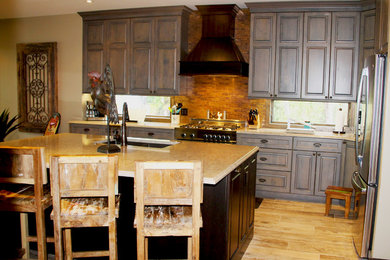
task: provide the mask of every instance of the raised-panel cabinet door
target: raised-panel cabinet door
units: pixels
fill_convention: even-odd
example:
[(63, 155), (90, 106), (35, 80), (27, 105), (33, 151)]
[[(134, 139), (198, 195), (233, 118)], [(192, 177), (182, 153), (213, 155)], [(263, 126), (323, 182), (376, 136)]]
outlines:
[(129, 57), (128, 53), (129, 45), (129, 30), (130, 24), (129, 19), (120, 19), (118, 20), (110, 20), (105, 22), (106, 30), (106, 42), (107, 50), (106, 54), (105, 63), (109, 64), (112, 70), (115, 89), (115, 94), (128, 94), (129, 87), (127, 82), (128, 74), (128, 63)]
[(340, 170), (341, 154), (335, 153), (327, 153), (317, 152), (317, 156), (315, 184), (315, 195), (325, 196), (325, 191), (328, 186), (333, 185), (338, 186), (339, 182)]
[(157, 36), (155, 46), (155, 59), (154, 63), (155, 69), (155, 87), (154, 85), (155, 94), (166, 95), (177, 95), (179, 92), (179, 78), (178, 74), (180, 49), (180, 42), (179, 17), (164, 17), (162, 18), (156, 18), (156, 34)]
[(276, 13), (264, 13), (262, 14), (258, 14), (252, 15), (251, 20), (250, 64), (249, 73), (249, 84), (248, 95), (251, 97), (272, 97), (274, 93), (274, 82), (275, 46), (276, 24)]
[(94, 21), (92, 22), (84, 22), (83, 49), (83, 77), (83, 93), (90, 93), (91, 89), (90, 90), (89, 82), (88, 73), (94, 71), (102, 73), (104, 69), (104, 23), (101, 21)]
[(359, 34), (360, 22), (360, 12), (334, 12), (332, 15), (332, 36), (331, 67), (330, 78), (329, 99), (335, 100), (352, 101), (356, 100), (358, 59)]
[(291, 182), (291, 193), (297, 194), (312, 195), (314, 194), (315, 175), (316, 171), (315, 169), (316, 165), (316, 152), (304, 151), (293, 151), (293, 160)]
[(389, 6), (389, 0), (376, 0), (376, 15), (377, 19), (376, 20), (375, 33), (376, 37), (375, 42), (375, 48), (376, 52), (381, 53), (387, 53), (388, 49), (388, 28)]
[(135, 18), (131, 20), (131, 43), (130, 66), (130, 94), (135, 95), (147, 95), (152, 93), (153, 89), (152, 87), (154, 83), (152, 76), (154, 72), (153, 61), (154, 56), (153, 47), (153, 32), (154, 22), (153, 18)]
[(329, 83), (330, 44), (331, 28), (331, 14), (327, 12), (315, 12), (313, 13), (305, 13), (304, 20), (304, 28), (305, 32), (304, 36), (303, 55), (302, 88), (302, 98), (315, 99), (325, 99), (328, 97)]
[(276, 63), (275, 86), (275, 97), (294, 98), (300, 98), (301, 84), (302, 58), (303, 13), (277, 13), (277, 29), (276, 52)]

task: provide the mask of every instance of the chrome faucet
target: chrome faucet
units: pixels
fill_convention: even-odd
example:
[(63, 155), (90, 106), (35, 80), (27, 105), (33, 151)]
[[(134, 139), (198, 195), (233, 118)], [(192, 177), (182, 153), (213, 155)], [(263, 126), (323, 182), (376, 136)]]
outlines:
[(121, 126), (122, 136), (121, 145), (123, 146), (127, 146), (127, 140), (126, 127), (126, 123), (129, 119), (128, 109), (127, 104), (128, 103), (124, 102), (122, 112), (122, 128)]

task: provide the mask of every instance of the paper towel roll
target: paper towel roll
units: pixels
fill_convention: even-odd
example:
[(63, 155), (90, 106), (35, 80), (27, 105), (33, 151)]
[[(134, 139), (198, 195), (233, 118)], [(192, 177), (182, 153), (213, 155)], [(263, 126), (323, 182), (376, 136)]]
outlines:
[(336, 111), (335, 120), (335, 126), (334, 131), (337, 132), (343, 132), (344, 128), (344, 124), (345, 114), (341, 107)]

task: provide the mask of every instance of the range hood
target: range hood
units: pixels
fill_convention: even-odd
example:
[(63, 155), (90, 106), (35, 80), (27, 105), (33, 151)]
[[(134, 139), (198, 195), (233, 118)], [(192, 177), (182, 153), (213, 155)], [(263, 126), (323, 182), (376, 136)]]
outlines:
[(237, 13), (241, 11), (237, 5), (206, 5), (196, 6), (202, 17), (202, 35), (201, 39), (187, 57), (180, 61), (180, 75), (235, 75), (248, 76), (248, 63), (246, 63), (239, 49), (234, 41), (235, 19)]

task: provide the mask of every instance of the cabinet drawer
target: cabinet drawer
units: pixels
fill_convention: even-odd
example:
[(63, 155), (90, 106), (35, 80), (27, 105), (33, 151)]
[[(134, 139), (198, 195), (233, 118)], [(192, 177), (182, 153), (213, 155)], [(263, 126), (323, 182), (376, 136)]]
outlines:
[(155, 139), (170, 139), (168, 140), (174, 139), (174, 134), (173, 129), (165, 129), (147, 128), (128, 128), (127, 131), (127, 135), (130, 137), (152, 138)]
[(256, 190), (264, 191), (285, 192), (287, 193), (290, 192), (290, 184), (291, 172), (279, 171), (258, 170), (257, 172), (256, 179)]
[(80, 124), (70, 124), (70, 132), (73, 133), (87, 134), (96, 135), (107, 135), (107, 130), (105, 126), (88, 125)]
[(273, 135), (238, 135), (238, 143), (244, 145), (252, 145), (257, 146), (261, 148), (284, 149), (292, 149), (292, 137), (281, 136)]
[(292, 151), (290, 150), (265, 149), (260, 149), (260, 150), (257, 157), (257, 163), (258, 169), (273, 170), (290, 171), (291, 169), (291, 165)]
[(294, 150), (303, 150), (312, 151), (331, 152), (341, 152), (342, 150), (342, 140), (327, 139), (311, 138), (294, 138), (294, 141), (293, 146)]

